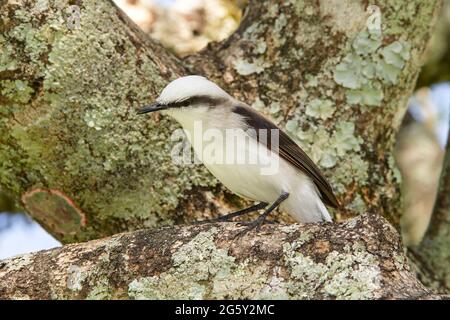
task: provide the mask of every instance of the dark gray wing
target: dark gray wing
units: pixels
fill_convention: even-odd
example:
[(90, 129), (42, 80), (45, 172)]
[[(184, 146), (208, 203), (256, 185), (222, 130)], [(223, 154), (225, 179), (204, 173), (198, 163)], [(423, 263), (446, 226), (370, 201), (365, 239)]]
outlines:
[[(335, 208), (339, 208), (339, 203), (333, 192), (332, 188), (320, 170), (302, 149), (285, 133), (269, 120), (246, 105), (241, 105), (233, 107), (233, 112), (238, 114), (244, 117), (248, 127), (256, 130), (257, 138), (259, 142), (259, 129), (267, 129), (270, 133), (270, 129), (277, 129), (279, 132), (279, 155), (284, 159), (310, 177), (318, 188), (322, 199), (326, 205)], [(268, 148), (270, 148), (270, 139), (267, 143)], [(271, 136), (268, 133), (268, 138)]]

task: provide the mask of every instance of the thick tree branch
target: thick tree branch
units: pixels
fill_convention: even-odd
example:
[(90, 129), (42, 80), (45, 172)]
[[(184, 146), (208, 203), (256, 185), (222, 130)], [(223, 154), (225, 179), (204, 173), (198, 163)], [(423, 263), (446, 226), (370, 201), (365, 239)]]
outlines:
[(439, 191), (434, 210), (429, 227), (422, 242), (418, 248), (411, 248), (415, 262), (419, 267), (418, 274), (421, 280), (429, 286), (446, 293), (450, 293), (450, 145), (448, 142), (447, 149), (441, 176)]
[(233, 237), (242, 228), (233, 223), (169, 228), (154, 231), (146, 230), (122, 234), (107, 238), (17, 257), (0, 262), (0, 298), (13, 299), (122, 298), (127, 299), (175, 299), (179, 298), (198, 299), (255, 299), (259, 298), (290, 299), (322, 298), (327, 299), (365, 299), (388, 298), (397, 299), (438, 298), (416, 280), (409, 270), (397, 232), (386, 220), (377, 215), (365, 215), (340, 224), (278, 225), (265, 225), (259, 234), (250, 233), (241, 238)]

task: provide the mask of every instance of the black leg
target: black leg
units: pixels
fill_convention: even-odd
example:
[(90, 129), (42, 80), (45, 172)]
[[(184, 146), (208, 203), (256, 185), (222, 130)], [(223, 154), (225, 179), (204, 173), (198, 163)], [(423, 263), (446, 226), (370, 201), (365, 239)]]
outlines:
[(212, 223), (215, 222), (223, 222), (228, 221), (233, 218), (236, 217), (250, 213), (264, 208), (269, 204), (262, 202), (252, 206), (232, 213), (213, 219), (206, 220), (200, 221), (195, 222), (194, 224)]
[(282, 202), (288, 198), (289, 194), (290, 193), (284, 192), (279, 196), (279, 197), (270, 207), (265, 210), (263, 214), (253, 221), (249, 222), (241, 222), (238, 224), (243, 225), (248, 227), (241, 232), (237, 233), (239, 235), (243, 234), (255, 228), (257, 232), (264, 223), (268, 215), (279, 206)]

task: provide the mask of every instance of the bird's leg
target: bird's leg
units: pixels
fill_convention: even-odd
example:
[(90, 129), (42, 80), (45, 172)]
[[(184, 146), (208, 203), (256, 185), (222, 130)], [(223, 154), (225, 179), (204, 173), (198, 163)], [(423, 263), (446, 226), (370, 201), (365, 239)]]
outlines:
[(223, 222), (228, 221), (235, 217), (241, 216), (267, 207), (268, 203), (262, 202), (247, 208), (228, 214), (217, 218), (200, 221), (195, 222), (194, 224), (212, 223), (215, 222)]
[(268, 215), (279, 206), (282, 202), (288, 198), (289, 194), (290, 193), (284, 192), (275, 200), (275, 201), (270, 207), (265, 210), (263, 214), (253, 221), (249, 222), (242, 222), (238, 223), (241, 225), (247, 226), (247, 228), (237, 234), (239, 235), (243, 234), (255, 228), (257, 232), (264, 223)]

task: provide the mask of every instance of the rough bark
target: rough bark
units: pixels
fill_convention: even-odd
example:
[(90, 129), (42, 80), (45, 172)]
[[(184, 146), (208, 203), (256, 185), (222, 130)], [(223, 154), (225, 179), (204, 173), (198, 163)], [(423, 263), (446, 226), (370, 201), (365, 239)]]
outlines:
[(293, 136), (320, 165), (336, 190), (345, 210), (334, 213), (338, 219), (356, 215), (374, 209), (397, 226), (400, 206), (398, 175), (392, 155), (393, 141), (421, 64), (421, 59), (440, 1), (376, 1), (377, 9), (370, 11), (366, 1), (256, 1), (251, 1), (239, 29), (227, 40), (183, 61), (179, 61), (141, 33), (110, 1), (78, 0), (81, 18), (77, 29), (70, 1), (20, 1), (0, 1), (0, 105), (0, 188), (15, 198), (16, 202), (60, 240), (67, 242), (96, 238), (120, 231), (189, 221), (227, 210), (236, 199), (229, 196), (202, 166), (184, 167), (173, 165), (170, 160), (170, 134), (176, 125), (165, 117), (149, 119), (134, 116), (137, 107), (152, 100), (169, 80), (186, 73), (201, 73), (218, 82), (232, 94), (270, 116)]
[(428, 286), (436, 289), (441, 292), (450, 293), (450, 144), (447, 144), (447, 149), (441, 176), (439, 192), (430, 224), (424, 238), (419, 246), (415, 248), (411, 248), (412, 258), (414, 262), (419, 268), (417, 271), (420, 279)]
[(266, 225), (258, 235), (252, 233), (234, 239), (235, 234), (243, 228), (233, 223), (167, 228), (154, 231), (148, 230), (116, 235), (112, 237), (21, 256), (0, 262), (0, 299), (102, 299), (109, 298), (132, 299), (303, 299), (396, 299), (437, 298), (417, 280), (409, 270), (397, 231), (380, 215), (364, 215), (339, 224), (279, 225)]

